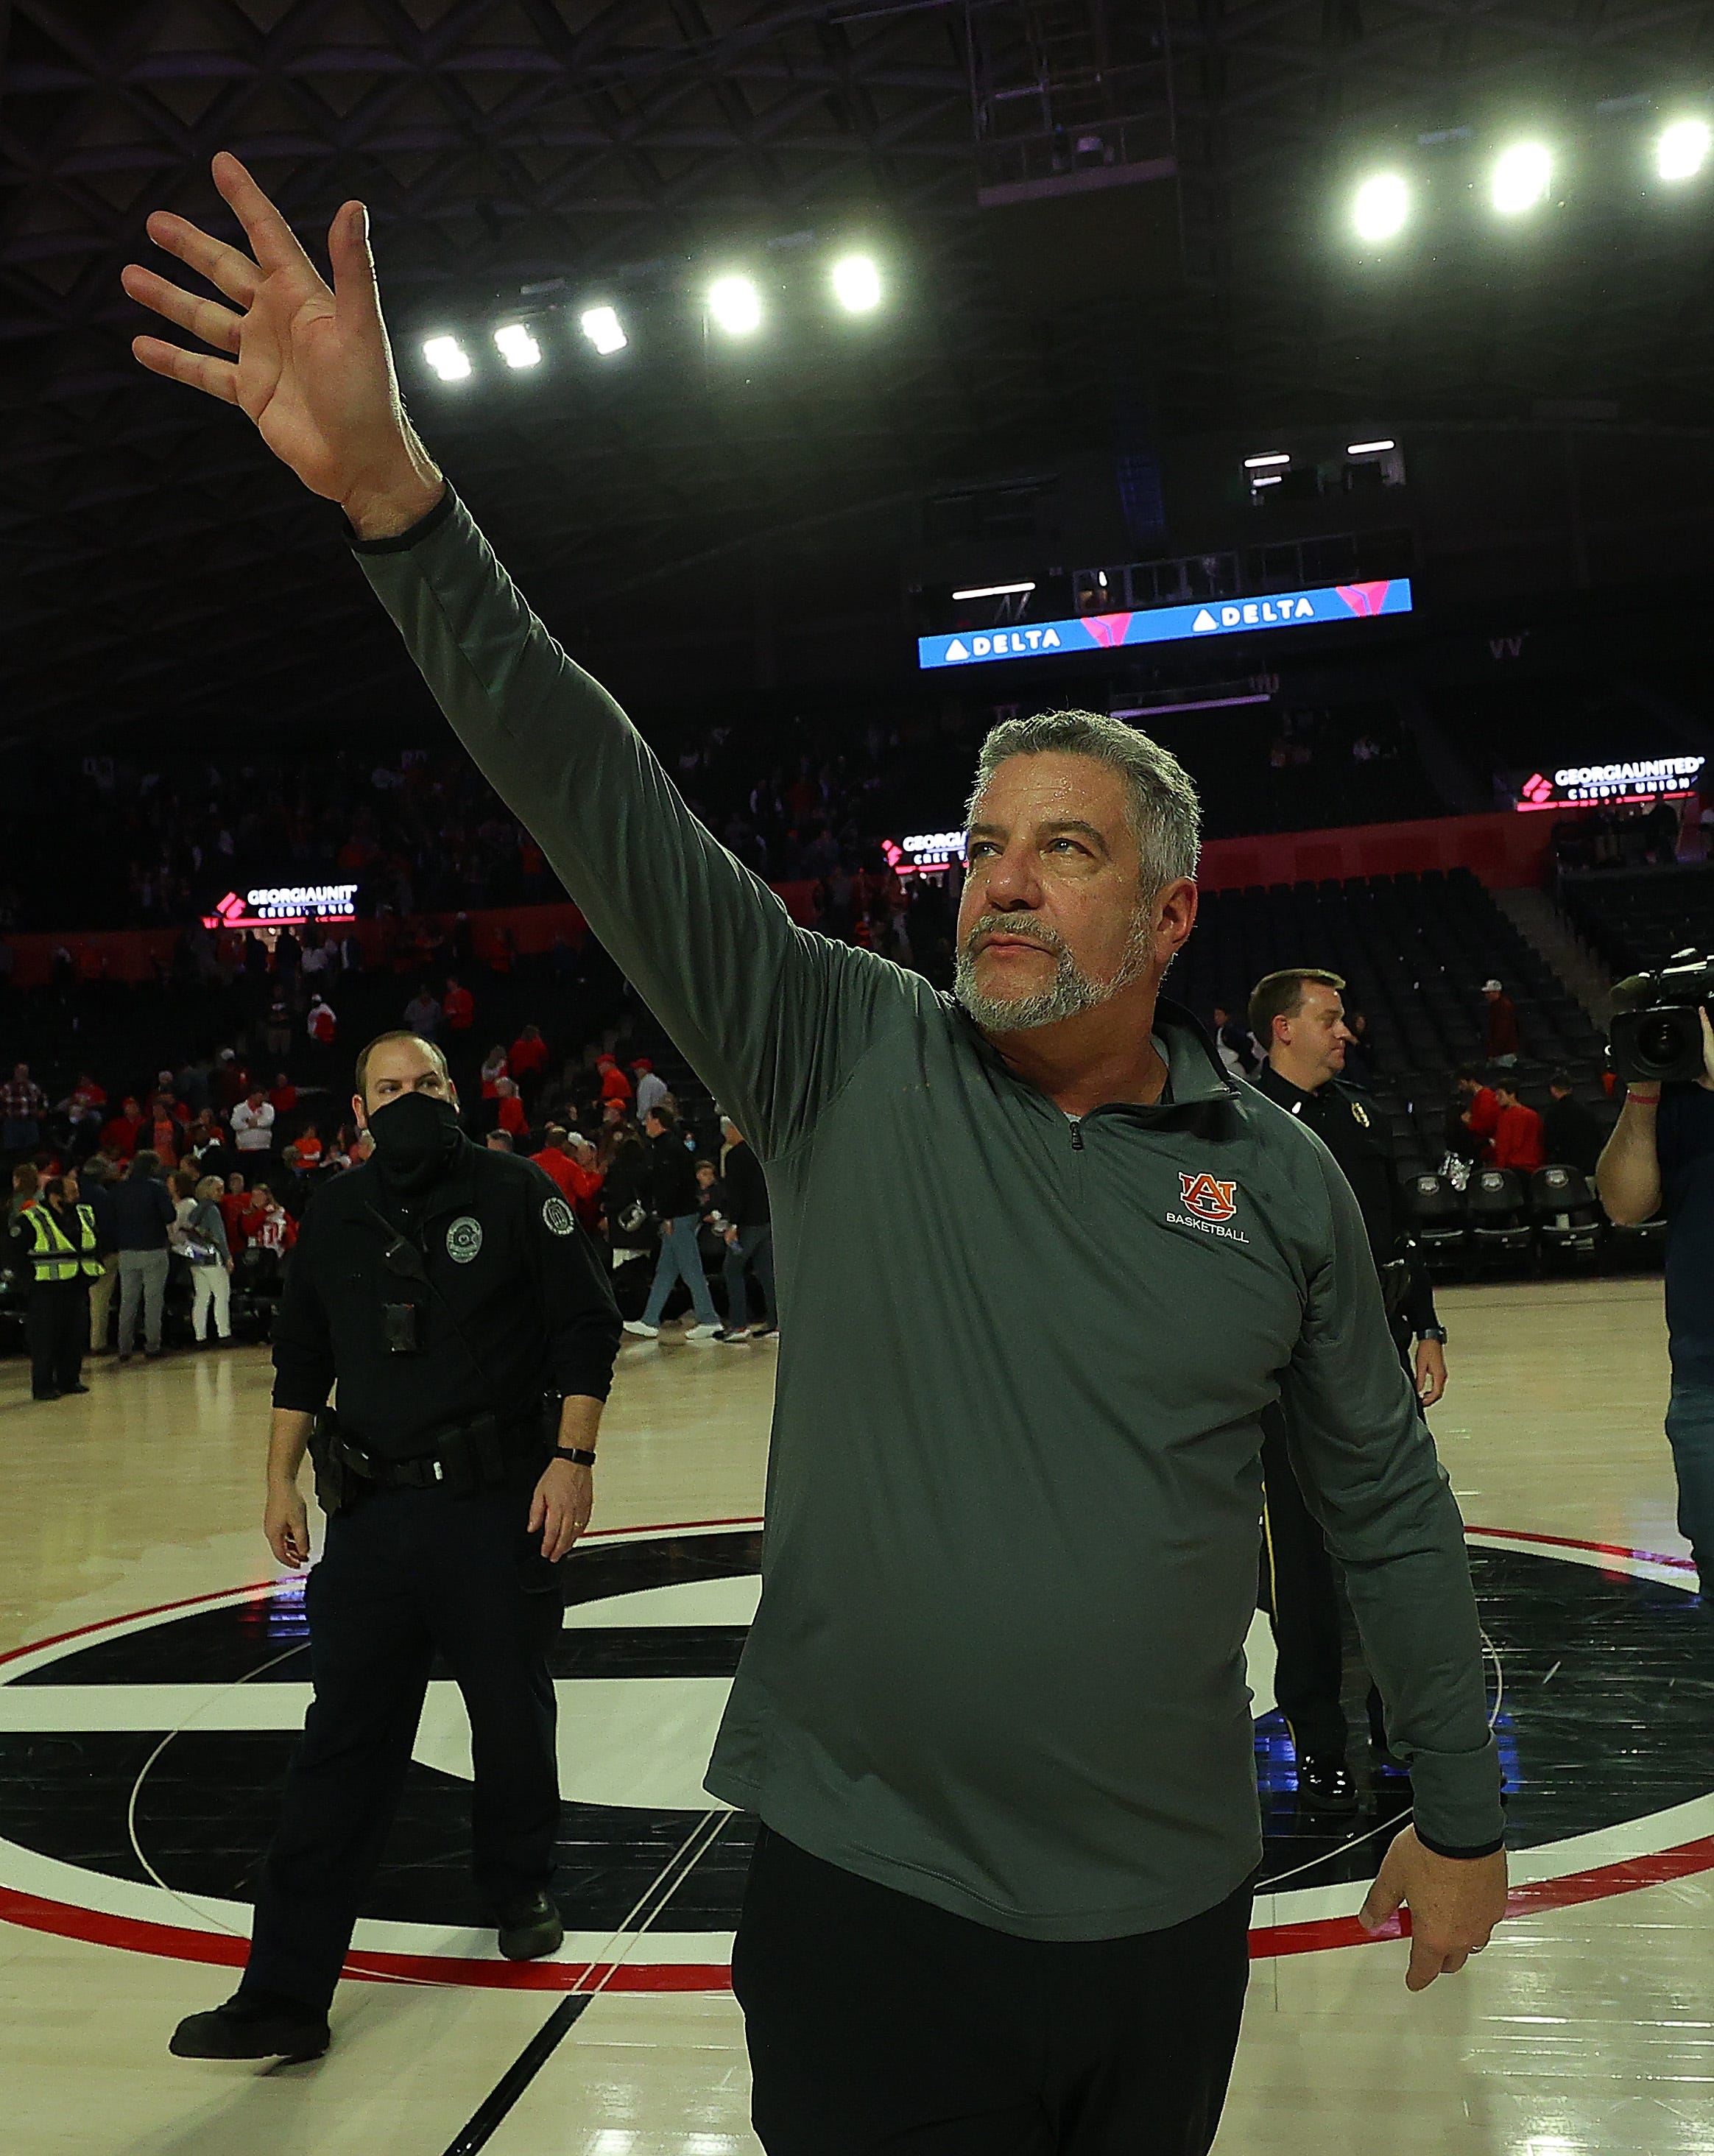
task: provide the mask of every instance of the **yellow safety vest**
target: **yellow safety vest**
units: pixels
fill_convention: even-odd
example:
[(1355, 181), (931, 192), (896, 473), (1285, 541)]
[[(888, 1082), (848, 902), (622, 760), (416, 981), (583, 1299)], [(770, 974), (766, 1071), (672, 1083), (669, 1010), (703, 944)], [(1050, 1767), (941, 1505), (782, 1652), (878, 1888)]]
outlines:
[(97, 1239), (93, 1208), (80, 1202), (74, 1209), (79, 1240), (74, 1241), (64, 1224), (45, 1199), (31, 1207), (23, 1216), (33, 1230), (35, 1245), (31, 1253), (36, 1285), (70, 1281), (81, 1277), (100, 1278), (103, 1270), (100, 1259), (95, 1255)]

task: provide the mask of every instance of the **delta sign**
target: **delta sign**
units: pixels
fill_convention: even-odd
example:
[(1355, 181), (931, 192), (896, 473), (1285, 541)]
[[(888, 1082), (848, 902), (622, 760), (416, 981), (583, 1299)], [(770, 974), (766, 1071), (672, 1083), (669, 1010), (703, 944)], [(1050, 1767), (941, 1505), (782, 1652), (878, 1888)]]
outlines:
[(1184, 605), (918, 638), (920, 670), (972, 664), (1057, 655), (1203, 637), (1238, 634), (1291, 626), (1337, 623), (1413, 611), (1411, 580), (1402, 578), (1196, 605)]

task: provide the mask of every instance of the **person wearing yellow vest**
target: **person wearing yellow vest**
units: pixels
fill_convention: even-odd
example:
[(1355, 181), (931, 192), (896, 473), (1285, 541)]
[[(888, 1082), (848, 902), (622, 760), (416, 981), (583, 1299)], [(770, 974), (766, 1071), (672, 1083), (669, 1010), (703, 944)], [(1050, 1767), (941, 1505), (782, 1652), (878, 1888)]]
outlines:
[(81, 1379), (81, 1363), (89, 1338), (89, 1288), (103, 1271), (93, 1207), (81, 1201), (77, 1177), (74, 1173), (44, 1180), (36, 1203), (19, 1215), (13, 1232), (21, 1270), (27, 1270), (30, 1284), (25, 1326), (32, 1361), (32, 1397), (39, 1402), (90, 1390)]

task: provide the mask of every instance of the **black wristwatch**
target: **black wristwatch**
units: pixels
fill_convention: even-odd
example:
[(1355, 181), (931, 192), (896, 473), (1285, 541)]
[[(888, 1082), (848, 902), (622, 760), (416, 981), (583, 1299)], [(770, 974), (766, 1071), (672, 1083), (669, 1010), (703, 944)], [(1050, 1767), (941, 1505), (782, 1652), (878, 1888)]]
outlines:
[(593, 1467), (596, 1463), (597, 1455), (594, 1450), (579, 1448), (557, 1446), (552, 1455), (553, 1459), (565, 1460), (583, 1467)]
[(1419, 1329), (1417, 1337), (1419, 1341), (1432, 1341), (1442, 1344), (1446, 1342), (1448, 1336), (1445, 1327), (1438, 1324)]

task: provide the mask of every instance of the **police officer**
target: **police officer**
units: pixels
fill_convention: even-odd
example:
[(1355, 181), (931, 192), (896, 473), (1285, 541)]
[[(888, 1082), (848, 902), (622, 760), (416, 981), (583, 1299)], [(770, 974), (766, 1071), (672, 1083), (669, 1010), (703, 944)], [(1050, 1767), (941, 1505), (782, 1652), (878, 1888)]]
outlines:
[(235, 1997), (179, 2025), (170, 2047), (181, 2056), (232, 2058), (318, 2056), (330, 2041), (327, 2015), (354, 1923), (399, 1799), (435, 1654), (444, 1658), (462, 1691), (473, 1733), (475, 1872), (509, 1959), (533, 1959), (558, 1948), (563, 1925), (548, 1890), (558, 1818), (554, 1693), (546, 1653), (563, 1609), (557, 1566), (590, 1520), (597, 1431), (619, 1339), (618, 1316), (603, 1269), (559, 1191), (529, 1160), (481, 1148), (465, 1137), (442, 1051), (418, 1035), (391, 1032), (358, 1057), (353, 1114), (374, 1140), (372, 1157), (318, 1192), (303, 1224), (277, 1319), (265, 1532), (277, 1559), (295, 1569), (310, 1553), (299, 1471), (307, 1448), (328, 1523), (326, 1548), (305, 1594), (315, 1696), (285, 1786), (280, 1822), (260, 1872), (249, 1963)]
[[(1250, 1028), (1267, 1056), (1254, 1082), (1260, 1091), (1320, 1136), (1344, 1172), (1361, 1209), (1397, 1343), (1425, 1409), (1438, 1401), (1445, 1389), (1445, 1332), (1436, 1317), (1429, 1276), (1415, 1246), (1389, 1135), (1368, 1096), (1342, 1077), (1347, 1043), (1340, 975), (1320, 969), (1295, 968), (1270, 973), (1255, 985), (1249, 1007)], [(1340, 1814), (1355, 1809), (1358, 1792), (1346, 1763), (1347, 1725), (1342, 1705), (1342, 1626), (1338, 1591), (1321, 1531), (1306, 1508), (1290, 1462), (1286, 1420), (1277, 1408), (1263, 1419), (1265, 1594), (1277, 1640), (1275, 1691), (1297, 1753), (1299, 1801), (1309, 1810)], [(1371, 1733), (1383, 1762), (1387, 1756), (1377, 1694), (1370, 1694)]]
[(20, 1266), (30, 1272), (25, 1326), (32, 1363), (32, 1398), (43, 1402), (90, 1391), (81, 1379), (81, 1363), (89, 1338), (90, 1288), (103, 1272), (94, 1209), (82, 1199), (75, 1172), (44, 1181), (34, 1203), (19, 1214), (13, 1231)]

